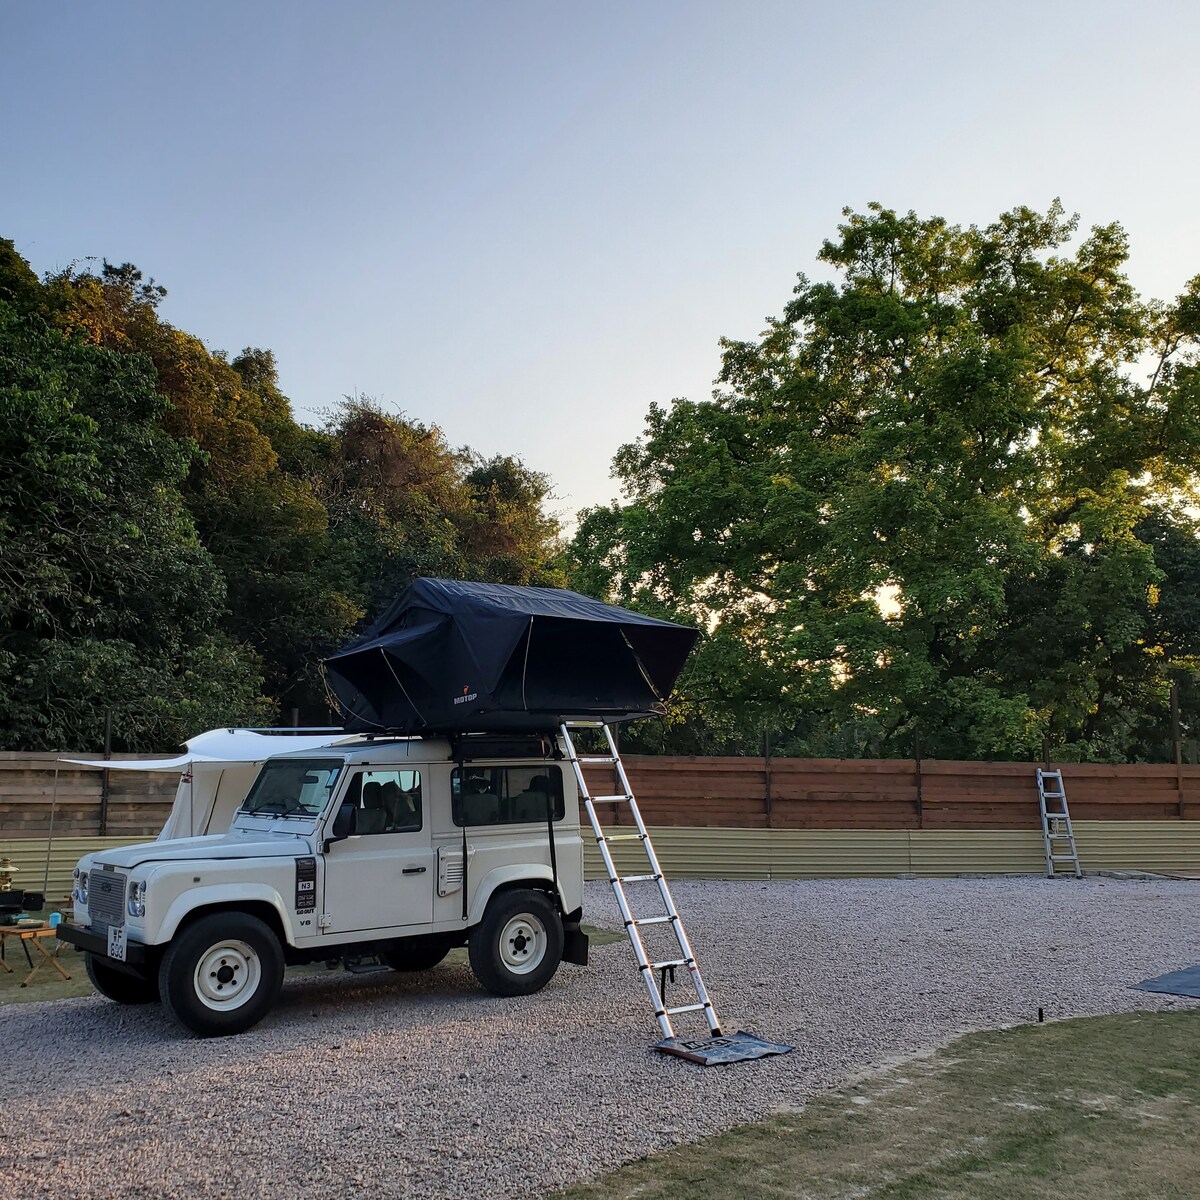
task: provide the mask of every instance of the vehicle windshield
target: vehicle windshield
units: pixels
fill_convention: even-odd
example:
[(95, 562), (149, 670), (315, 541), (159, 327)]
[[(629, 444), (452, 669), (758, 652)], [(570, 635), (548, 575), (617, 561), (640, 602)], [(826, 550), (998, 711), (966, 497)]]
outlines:
[(341, 759), (314, 759), (266, 762), (241, 807), (240, 811), (247, 814), (277, 817), (297, 816), (304, 817), (319, 815), (323, 810), (344, 766)]

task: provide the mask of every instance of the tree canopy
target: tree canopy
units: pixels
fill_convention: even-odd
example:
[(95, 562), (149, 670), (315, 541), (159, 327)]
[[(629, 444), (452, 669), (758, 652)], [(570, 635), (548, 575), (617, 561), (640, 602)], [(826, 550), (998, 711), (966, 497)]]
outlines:
[(719, 386), (711, 400), (651, 407), (642, 439), (621, 449), (613, 465), (626, 501), (585, 511), (572, 547), (574, 580), (583, 588), (653, 612), (690, 617), (709, 632), (682, 685), (681, 719), (667, 741), (689, 749), (755, 747), (768, 727), (782, 750), (820, 754), (909, 754), (918, 730), (927, 754), (944, 757), (1037, 756), (1048, 738), (1062, 757), (1161, 757), (1170, 683), (1197, 697), (1197, 470), (1200, 465), (1200, 277), (1169, 305), (1141, 299), (1126, 278), (1127, 239), (1119, 224), (1096, 227), (1069, 249), (1078, 227), (1057, 202), (1045, 214), (1019, 207), (982, 229), (872, 206), (851, 213), (818, 255), (835, 278), (816, 282), (801, 276), (791, 301), (757, 341), (724, 341)]
[(452, 449), (439, 428), (358, 397), (335, 404), (325, 428), (311, 429), (296, 423), (269, 350), (247, 348), (231, 359), (163, 320), (158, 311), (166, 290), (128, 263), (37, 277), (9, 241), (0, 239), (0, 748), (95, 748), (110, 707), (118, 746), (161, 749), (216, 724), (271, 723), (298, 707), (302, 720), (324, 724), (330, 716), (316, 665), (417, 574), (552, 584), (562, 582), (558, 521), (545, 510), (552, 494), (549, 479), (511, 456), (486, 459), (468, 448)]

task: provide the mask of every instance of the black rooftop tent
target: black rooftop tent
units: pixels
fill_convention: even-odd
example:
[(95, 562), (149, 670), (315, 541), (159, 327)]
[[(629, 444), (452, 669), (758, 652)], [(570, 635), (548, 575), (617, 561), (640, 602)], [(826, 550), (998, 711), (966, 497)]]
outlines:
[(347, 730), (380, 733), (548, 732), (566, 718), (618, 721), (665, 712), (665, 701), (698, 635), (695, 630), (604, 603), (568, 590), (417, 578), (368, 631), (323, 664)]

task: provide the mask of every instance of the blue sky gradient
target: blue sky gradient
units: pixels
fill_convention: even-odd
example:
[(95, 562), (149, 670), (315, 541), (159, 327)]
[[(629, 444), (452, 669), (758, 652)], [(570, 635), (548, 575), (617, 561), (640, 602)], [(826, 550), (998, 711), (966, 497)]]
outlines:
[(341, 395), (357, 391), (443, 428), (452, 443), (518, 455), (553, 477), (563, 516), (616, 495), (607, 467), (619, 444), (636, 436), (649, 402), (708, 396), (719, 365), (718, 337), (753, 337), (788, 299), (797, 270), (822, 275), (813, 257), (846, 205), (884, 204), (971, 224), (1020, 203), (1043, 207), (1057, 195), (1088, 224), (1121, 219), (1133, 239), (1132, 280), (1144, 292), (1169, 298), (1200, 268), (1200, 156), (1196, 151), (1200, 6), (1189, 3), (839, 3), (464, 3), (129, 3), (1, 6), (0, 229), (41, 273), (89, 256), (134, 262), (170, 289), (163, 315), (216, 348), (271, 347), (299, 418), (316, 424)]

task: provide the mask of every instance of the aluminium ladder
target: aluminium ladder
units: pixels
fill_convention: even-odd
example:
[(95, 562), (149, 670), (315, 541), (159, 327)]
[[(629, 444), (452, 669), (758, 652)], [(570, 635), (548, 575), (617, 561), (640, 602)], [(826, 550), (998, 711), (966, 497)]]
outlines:
[[(703, 1012), (713, 1038), (722, 1036), (718, 1018), (708, 995), (680, 916), (676, 908), (640, 812), (610, 727), (601, 721), (566, 721), (559, 727), (564, 746), (573, 767), (578, 787), (630, 941), (664, 1039), (674, 1039), (671, 1018), (685, 1013)], [(669, 923), (678, 943), (680, 957), (653, 962), (648, 956), (640, 931), (642, 927)], [(648, 860), (650, 873), (621, 876), (609, 847), (612, 842), (639, 840)], [(656, 882), (665, 913), (661, 915), (634, 916), (624, 885), (639, 882)], [(678, 967), (687, 967), (699, 1002), (668, 1007), (664, 995), (666, 974)], [(637, 832), (605, 833), (595, 808), (596, 803), (626, 803)], [(606, 765), (613, 768), (622, 791), (617, 794), (592, 796), (587, 788), (583, 767), (587, 765)], [(608, 754), (578, 753), (571, 736), (571, 730), (602, 730), (607, 741)]]
[[(1060, 874), (1055, 864), (1071, 864), (1075, 878), (1082, 877), (1075, 837), (1068, 808), (1062, 771), (1037, 768), (1037, 780), (1043, 836), (1044, 852), (1047, 878)], [(1061, 849), (1065, 843), (1065, 852)]]

